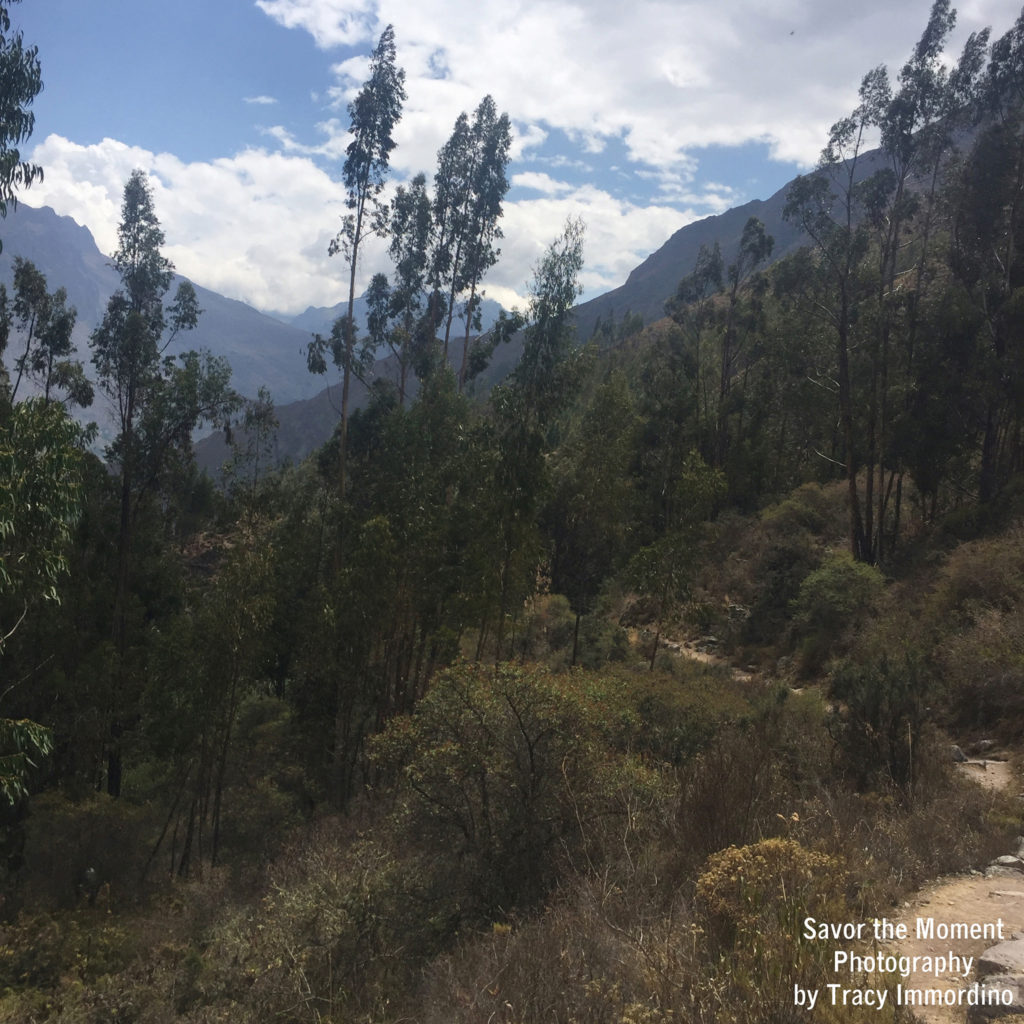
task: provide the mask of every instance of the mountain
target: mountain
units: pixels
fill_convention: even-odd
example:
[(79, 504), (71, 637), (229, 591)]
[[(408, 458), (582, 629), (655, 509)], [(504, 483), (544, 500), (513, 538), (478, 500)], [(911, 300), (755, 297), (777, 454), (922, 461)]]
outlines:
[[(632, 271), (623, 285), (578, 306), (575, 311), (578, 337), (582, 342), (590, 338), (599, 319), (606, 320), (613, 315), (620, 320), (627, 313), (640, 314), (647, 324), (665, 317), (664, 305), (675, 293), (681, 279), (693, 271), (701, 245), (711, 247), (718, 241), (726, 265), (735, 259), (744, 227), (750, 217), (756, 217), (764, 223), (767, 231), (775, 239), (771, 262), (780, 260), (808, 242), (801, 232), (782, 217), (792, 180), (766, 200), (754, 200), (724, 212), (687, 225), (677, 231), (639, 266)], [(857, 164), (855, 180), (862, 181), (886, 165), (881, 151), (875, 150), (862, 155)]]
[[(278, 457), (298, 460), (328, 439), (338, 418), (322, 379), (311, 376), (305, 368), (305, 350), (312, 333), (329, 334), (333, 321), (346, 312), (344, 302), (332, 307), (311, 307), (295, 317), (274, 317), (196, 285), (203, 313), (198, 329), (187, 336), (181, 348), (206, 347), (231, 362), (235, 389), (252, 398), (262, 384), (270, 389), (281, 425), (278, 435)], [(727, 265), (735, 256), (744, 227), (750, 217), (758, 217), (775, 240), (773, 261), (797, 249), (804, 241), (797, 229), (782, 218), (789, 184), (766, 200), (757, 200), (682, 227), (631, 273), (622, 285), (575, 308), (578, 340), (584, 343), (591, 337), (599, 320), (639, 313), (647, 324), (662, 318), (666, 301), (673, 296), (681, 279), (693, 270), (701, 246), (719, 244)], [(18, 254), (32, 260), (46, 276), (51, 289), (63, 285), (80, 315), (75, 337), (84, 362), (88, 362), (87, 336), (101, 318), (108, 296), (118, 287), (118, 278), (86, 229), (48, 209), (35, 210), (22, 204), (1, 225), (0, 281), (11, 281), (11, 258)], [(503, 378), (516, 364), (522, 349), (522, 336), (499, 348), (487, 372), (475, 385), (482, 391)], [(196, 448), (202, 463), (213, 471), (228, 453), (223, 437), (215, 435)], [(881, 154), (869, 153), (860, 158), (857, 178), (866, 177), (882, 166)], [(485, 299), (485, 329), (497, 318), (498, 304)], [(353, 408), (359, 408), (366, 395), (361, 385), (352, 393)], [(394, 375), (385, 360), (374, 369), (377, 376)], [(356, 309), (357, 321), (365, 318), (365, 302), (359, 300)]]
[[(347, 300), (330, 307), (308, 307), (303, 313), (292, 316), (281, 314), (272, 314), (283, 322), (311, 334), (318, 333), (324, 336), (330, 335), (334, 321), (347, 314)], [(482, 329), (486, 331), (497, 321), (502, 306), (493, 300), (484, 297), (481, 304)], [(354, 306), (354, 318), (359, 329), (363, 329), (366, 321), (367, 304), (365, 296), (361, 296), (356, 299)], [(464, 334), (464, 322), (456, 318), (453, 322), (452, 332), (458, 337), (460, 323)]]
[[(305, 367), (305, 350), (311, 334), (299, 327), (285, 324), (242, 303), (195, 284), (202, 315), (197, 328), (176, 341), (175, 351), (202, 347), (227, 358), (233, 370), (233, 387), (245, 396), (255, 396), (260, 385), (268, 386), (277, 402), (286, 403), (312, 396), (322, 389), (322, 381), (310, 375)], [(0, 281), (12, 286), (14, 256), (30, 259), (45, 276), (50, 290), (63, 286), (79, 315), (74, 336), (80, 359), (89, 367), (88, 338), (101, 320), (109, 297), (120, 285), (118, 274), (99, 250), (90, 232), (68, 217), (59, 216), (48, 208), (36, 209), (22, 203), (0, 223), (3, 250), (0, 254)], [(171, 285), (171, 295), (183, 279), (177, 275)], [(98, 408), (89, 415), (101, 414)]]

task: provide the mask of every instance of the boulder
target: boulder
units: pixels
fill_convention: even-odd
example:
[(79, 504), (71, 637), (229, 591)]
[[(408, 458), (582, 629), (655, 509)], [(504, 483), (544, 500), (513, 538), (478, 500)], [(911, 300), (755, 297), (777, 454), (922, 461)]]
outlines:
[(1020, 871), (1024, 871), (1024, 862), (1020, 857), (1012, 855), (1001, 855), (991, 862), (991, 866), (999, 866), (1015, 868)]
[(998, 1019), (1003, 1024), (1009, 1024), (1013, 1021), (1024, 1020), (1024, 974), (999, 974), (991, 977), (980, 983), (979, 988), (982, 992), (1008, 989), (1013, 994), (1010, 1005), (980, 1005), (968, 1007), (967, 1021), (972, 1024)]
[(977, 958), (977, 977), (982, 979), (994, 974), (1024, 975), (1024, 940), (1014, 939), (993, 945), (987, 949)]

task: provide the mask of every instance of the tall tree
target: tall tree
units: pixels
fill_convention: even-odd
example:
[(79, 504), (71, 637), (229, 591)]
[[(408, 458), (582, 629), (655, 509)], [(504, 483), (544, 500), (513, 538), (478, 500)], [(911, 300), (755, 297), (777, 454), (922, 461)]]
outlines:
[(1010, 476), (1024, 465), (1024, 403), (1021, 399), (1024, 361), (1020, 342), (1024, 305), (1024, 13), (1011, 29), (993, 44), (981, 94), (984, 123), (960, 173), (951, 197), (953, 206), (951, 265), (956, 281), (963, 287), (981, 325), (975, 343), (981, 372), (977, 414), (981, 437), (979, 496), (984, 503), (995, 497)]
[(6, 216), (9, 205), (16, 206), (16, 189), (28, 187), (36, 180), (42, 178), (42, 168), (21, 159), (19, 146), (28, 139), (34, 127), (34, 114), (29, 108), (42, 88), (41, 67), (36, 46), (25, 47), (22, 32), (12, 32), (9, 7), (20, 0), (0, 1), (0, 124), (0, 217)]
[(428, 333), (432, 335), (435, 327), (432, 314), (424, 309), (424, 300), (432, 219), (430, 199), (427, 193), (425, 174), (415, 176), (407, 187), (399, 186), (391, 203), (389, 254), (395, 267), (391, 283), (383, 274), (375, 274), (367, 293), (368, 306), (367, 327), (374, 347), (388, 346), (398, 364), (399, 406), (405, 403), (409, 368), (417, 354), (416, 346), (425, 318), (429, 320)]
[[(113, 260), (123, 287), (110, 298), (103, 320), (90, 339), (99, 386), (115, 407), (119, 432), (106, 454), (117, 470), (120, 508), (112, 628), (119, 680), (124, 674), (124, 659), (127, 647), (127, 613), (133, 532), (140, 503), (159, 483), (161, 474), (174, 454), (190, 456), (192, 432), (200, 422), (225, 419), (235, 407), (236, 398), (228, 385), (230, 370), (226, 362), (207, 353), (188, 352), (176, 359), (164, 355), (172, 340), (181, 332), (194, 329), (200, 312), (192, 285), (186, 281), (179, 284), (174, 301), (165, 308), (164, 298), (172, 280), (173, 266), (159, 251), (165, 239), (154, 209), (150, 187), (143, 171), (134, 170), (125, 187), (118, 247)], [(119, 796), (121, 780), (120, 746), (116, 726), (121, 709), (113, 708), (115, 728), (108, 764), (108, 791)], [(122, 685), (115, 686), (115, 706)]]
[(479, 326), (479, 286), (487, 270), (495, 264), (500, 253), (494, 243), (503, 236), (499, 225), (503, 200), (510, 186), (506, 174), (511, 142), (511, 127), (507, 114), (498, 114), (493, 98), (488, 94), (478, 106), (471, 123), (466, 112), (459, 115), (451, 137), (439, 153), (435, 193), (435, 244), (431, 270), (434, 285), (446, 295), (444, 353), (447, 360), (452, 325), (460, 296), (466, 296), (461, 314), (465, 322), (465, 334), (458, 378), (461, 390), (467, 378), (471, 331)]
[(508, 384), (493, 389), (498, 454), (495, 463), (495, 483), (498, 563), (496, 660), (502, 657), (507, 613), (515, 593), (529, 594), (536, 581), (536, 562), (540, 552), (537, 519), (538, 504), (547, 472), (546, 452), (550, 451), (553, 421), (574, 390), (575, 368), (570, 353), (574, 330), (570, 313), (581, 291), (579, 277), (583, 264), (584, 222), (580, 219), (568, 219), (562, 233), (550, 246), (535, 269), (523, 354)]
[(806, 265), (812, 276), (804, 281), (810, 311), (832, 330), (835, 343), (835, 386), (838, 396), (844, 467), (848, 492), (850, 549), (856, 560), (871, 561), (871, 540), (866, 531), (858, 479), (862, 461), (862, 447), (855, 426), (856, 403), (851, 360), (859, 306), (866, 294), (859, 270), (870, 243), (862, 218), (857, 184), (875, 108), (871, 98), (875, 77), (870, 73), (863, 81), (860, 92), (861, 102), (852, 114), (833, 125), (816, 173), (798, 177), (789, 190), (784, 216), (797, 224), (811, 240), (815, 258)]
[[(67, 568), (63, 548), (78, 506), (78, 431), (62, 409), (52, 403), (32, 399), (14, 406), (5, 393), (0, 396), (0, 598), (15, 597), (15, 621), (0, 620), (0, 650), (26, 616), (35, 595), (57, 600), (56, 578)], [(21, 32), (11, 32), (10, 5), (20, 0), (0, 1), (0, 217), (5, 217), (9, 206), (16, 206), (16, 191), (42, 178), (42, 168), (23, 160), (18, 147), (29, 138), (34, 126), (34, 114), (29, 108), (42, 88), (41, 67), (36, 46), (26, 47)], [(36, 723), (0, 718), (0, 798), (11, 806), (24, 796), (32, 758), (46, 755), (52, 747), (51, 733)], [(7, 313), (0, 340), (0, 354), (7, 340)]]
[(695, 399), (694, 408), (695, 421), (694, 428), (699, 449), (707, 461), (713, 461), (712, 419), (708, 381), (709, 372), (704, 365), (706, 355), (704, 341), (707, 332), (715, 321), (713, 297), (722, 290), (724, 263), (719, 245), (716, 241), (712, 247), (701, 244), (693, 272), (681, 280), (675, 296), (666, 303), (666, 312), (685, 332), (687, 342), (692, 348), (692, 355)]
[(769, 259), (774, 245), (774, 238), (766, 232), (764, 224), (757, 217), (751, 217), (745, 224), (736, 258), (728, 267), (727, 280), (729, 285), (727, 314), (722, 339), (718, 404), (717, 445), (715, 465), (721, 467), (725, 461), (728, 444), (728, 431), (729, 399), (740, 346), (740, 295), (741, 289), (760, 265)]
[(31, 262), (15, 256), (14, 265), (14, 301), (8, 305), (5, 285), (0, 285), (0, 357), (10, 341), (12, 330), (17, 336), (21, 352), (13, 360), (14, 379), (9, 382), (9, 399), (15, 402), (22, 383), (26, 380), (33, 382), (41, 391), (45, 400), (57, 400), (58, 392), (64, 391), (63, 401), (68, 405), (89, 406), (93, 398), (92, 386), (85, 377), (82, 363), (70, 357), (75, 353), (72, 335), (77, 315), (76, 310), (66, 304), (67, 296), (63, 287), (50, 294), (44, 275)]
[(344, 218), (342, 228), (329, 245), (330, 255), (341, 253), (349, 267), (348, 307), (344, 320), (336, 323), (329, 343), (318, 335), (310, 345), (308, 363), (310, 371), (321, 373), (326, 371), (324, 352), (330, 343), (334, 363), (342, 369), (342, 393), (340, 435), (339, 489), (343, 495), (345, 488), (348, 407), (351, 376), (354, 368), (355, 340), (354, 307), (359, 248), (366, 235), (381, 234), (386, 224), (386, 207), (380, 202), (391, 155), (396, 145), (392, 134), (401, 114), (406, 94), (404, 87), (405, 71), (396, 65), (396, 51), (393, 26), (387, 25), (371, 55), (369, 77), (348, 109), (352, 139), (347, 148), (342, 178), (347, 194), (346, 203), (350, 213)]

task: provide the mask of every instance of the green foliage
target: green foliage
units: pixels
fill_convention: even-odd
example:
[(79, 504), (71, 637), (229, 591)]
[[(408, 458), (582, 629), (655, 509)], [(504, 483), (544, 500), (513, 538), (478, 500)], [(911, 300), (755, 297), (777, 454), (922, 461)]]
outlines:
[(42, 179), (42, 168), (21, 159), (19, 146), (27, 140), (34, 128), (34, 113), (29, 109), (42, 87), (41, 69), (37, 47), (25, 45), (22, 32), (11, 30), (10, 6), (20, 0), (9, 0), (0, 5), (0, 78), (5, 84), (0, 112), (0, 217), (6, 216), (8, 205), (16, 205), (16, 190), (29, 187), (37, 179)]
[(803, 651), (806, 669), (822, 666), (827, 653), (840, 637), (856, 628), (884, 588), (885, 580), (879, 569), (854, 560), (853, 555), (844, 552), (828, 556), (821, 566), (808, 574), (801, 583), (798, 594), (791, 606), (795, 633), (804, 639)]
[(551, 541), (551, 588), (567, 596), (574, 611), (583, 614), (592, 611), (601, 586), (623, 562), (627, 551), (626, 539), (631, 510), (632, 486), (628, 465), (635, 439), (636, 417), (628, 387), (621, 374), (613, 374), (600, 384), (575, 429), (570, 429), (549, 464), (551, 479), (551, 496), (542, 515)]
[(692, 452), (681, 466), (677, 477), (671, 481), (671, 494), (664, 499), (666, 521), (664, 532), (653, 542), (640, 549), (632, 558), (624, 570), (626, 582), (652, 602), (656, 633), (651, 655), (652, 669), (662, 624), (678, 611), (690, 592), (697, 563), (697, 547), (703, 525), (710, 517), (725, 485), (722, 473), (707, 466), (696, 452)]
[(15, 721), (8, 719), (0, 719), (0, 800), (12, 807), (28, 795), (27, 785), (32, 769), (37, 768), (37, 762), (51, 753), (53, 748), (53, 738), (50, 730), (34, 722), (26, 720)]
[(20, 257), (14, 257), (14, 298), (8, 310), (6, 288), (0, 285), (0, 356), (11, 339), (11, 330), (16, 331), (24, 347), (14, 360), (15, 378), (9, 385), (9, 401), (15, 402), (22, 381), (30, 381), (40, 388), (44, 399), (56, 399), (58, 390), (67, 392), (63, 400), (67, 405), (89, 406), (93, 400), (93, 387), (86, 379), (81, 362), (70, 358), (74, 353), (72, 335), (77, 315), (74, 308), (66, 308), (66, 291), (61, 287), (51, 294), (47, 289), (46, 279), (33, 264)]
[[(369, 77), (348, 108), (352, 140), (347, 147), (342, 176), (346, 191), (346, 205), (350, 211), (328, 249), (330, 255), (342, 254), (349, 267), (349, 289), (347, 314), (333, 325), (330, 345), (335, 363), (342, 372), (342, 390), (340, 438), (339, 492), (344, 496), (347, 452), (347, 429), (351, 375), (359, 372), (355, 362), (356, 330), (354, 320), (355, 287), (360, 246), (366, 235), (382, 235), (386, 224), (386, 208), (380, 203), (390, 157), (396, 145), (392, 134), (401, 114), (406, 95), (404, 87), (405, 71), (397, 66), (394, 29), (388, 24), (371, 55)], [(308, 365), (311, 372), (325, 373), (324, 351), (328, 345), (318, 334), (309, 346)], [(368, 359), (368, 351), (364, 350), (360, 360)]]
[(940, 698), (941, 692), (933, 673), (918, 654), (908, 653), (898, 660), (884, 655), (876, 661), (863, 664), (844, 662), (831, 674), (830, 691), (838, 703), (830, 729), (844, 757), (844, 763), (857, 785), (895, 785), (913, 795), (922, 763), (927, 764), (928, 751), (922, 743), (931, 705)]
[(631, 802), (656, 799), (657, 778), (634, 761), (614, 752), (614, 745), (630, 732), (636, 715), (602, 679), (581, 674), (558, 678), (538, 670), (517, 669), (505, 664), (490, 672), (462, 664), (439, 676), (411, 716), (394, 720), (372, 744), (375, 761), (401, 777), (406, 821), (402, 827), (420, 836), (433, 849), (433, 867), (455, 890), (463, 913), (471, 917), (514, 905), (528, 905), (542, 895), (553, 878), (560, 852), (587, 857), (597, 837), (618, 821), (629, 840)]
[[(0, 412), (0, 594), (12, 595), (25, 608), (38, 597), (59, 601), (57, 581), (67, 568), (65, 548), (69, 540), (79, 500), (79, 452), (76, 446), (78, 430), (60, 406), (39, 399), (31, 399)], [(0, 648), (10, 632), (0, 628)]]

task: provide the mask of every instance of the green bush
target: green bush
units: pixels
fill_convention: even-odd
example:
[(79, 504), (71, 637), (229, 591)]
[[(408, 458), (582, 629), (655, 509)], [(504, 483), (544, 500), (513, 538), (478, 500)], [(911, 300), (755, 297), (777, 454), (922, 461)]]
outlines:
[(884, 589), (884, 577), (877, 568), (855, 561), (848, 552), (831, 554), (821, 566), (808, 574), (800, 584), (798, 595), (791, 605), (795, 634), (803, 639), (802, 652), (805, 670), (812, 671), (821, 667), (829, 654), (835, 649), (837, 639), (857, 626), (872, 603)]
[(939, 685), (933, 673), (919, 656), (907, 654), (896, 664), (885, 656), (866, 664), (843, 662), (831, 676), (831, 694), (837, 703), (832, 714), (832, 733), (844, 758), (844, 764), (858, 787), (894, 784), (912, 794), (926, 754), (922, 741), (931, 703), (939, 697)]
[(423, 850), (427, 860), (444, 873), (443, 899), (457, 903), (468, 916), (486, 915), (496, 908), (528, 904), (540, 897), (556, 877), (560, 855), (597, 857), (606, 834), (614, 830), (617, 846), (629, 840), (640, 817), (634, 815), (635, 807), (659, 800), (660, 776), (623, 752), (638, 723), (635, 711), (611, 682), (583, 671), (558, 677), (542, 670), (501, 666), (496, 670), (460, 664), (437, 678), (412, 715), (393, 720), (371, 746), (371, 757), (401, 783), (401, 832)]

